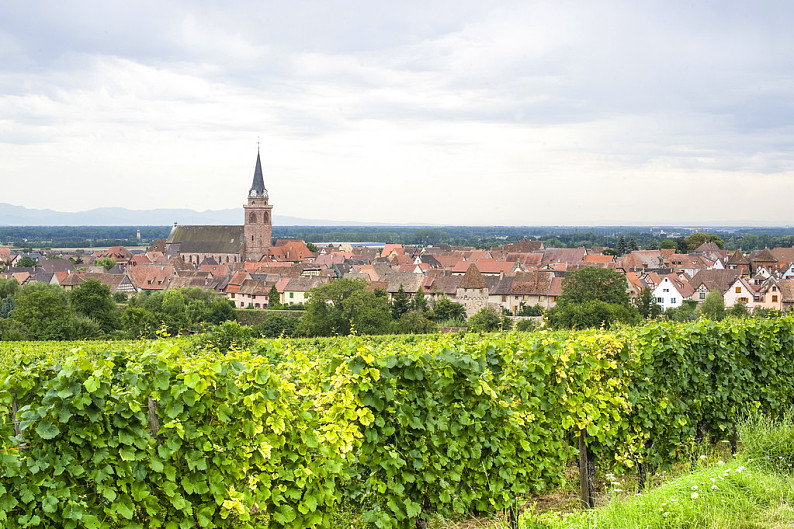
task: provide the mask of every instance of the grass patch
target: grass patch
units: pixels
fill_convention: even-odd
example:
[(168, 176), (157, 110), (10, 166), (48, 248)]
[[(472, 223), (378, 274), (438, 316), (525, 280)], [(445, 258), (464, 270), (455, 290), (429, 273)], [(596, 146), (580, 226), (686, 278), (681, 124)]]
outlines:
[(605, 506), (593, 511), (561, 514), (526, 512), (520, 526), (526, 529), (543, 528), (589, 529), (652, 528), (701, 528), (706, 529), (794, 527), (794, 480), (792, 476), (767, 471), (753, 461), (738, 458), (730, 463), (712, 466), (678, 478), (647, 492), (628, 499), (616, 497)]
[(757, 465), (771, 471), (790, 473), (794, 473), (794, 413), (790, 411), (779, 418), (773, 419), (758, 414), (751, 416), (741, 423), (739, 427), (743, 455), (749, 459), (753, 459)]

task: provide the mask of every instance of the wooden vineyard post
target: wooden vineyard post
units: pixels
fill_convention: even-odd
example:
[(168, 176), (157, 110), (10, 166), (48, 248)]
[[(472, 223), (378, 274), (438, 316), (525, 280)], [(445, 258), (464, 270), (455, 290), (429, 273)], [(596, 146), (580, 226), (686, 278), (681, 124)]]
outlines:
[(427, 529), (427, 521), (422, 515), (422, 513), (427, 512), (430, 506), (429, 499), (425, 494), (422, 503), (422, 511), (416, 518), (415, 529)]
[(158, 433), (160, 428), (159, 421), (156, 411), (157, 404), (152, 397), (148, 397), (148, 405), (150, 428), (150, 433), (152, 437), (156, 439), (159, 445), (160, 439), (159, 441)]
[(643, 492), (646, 487), (648, 470), (649, 466), (647, 462), (647, 456), (649, 451), (652, 446), (652, 441), (649, 439), (645, 441), (645, 452), (643, 455), (642, 463), (641, 461), (638, 465), (638, 493)]
[(731, 451), (732, 457), (736, 455), (738, 447), (738, 438), (737, 425), (735, 419), (732, 423), (732, 435), (730, 444), (731, 446)]
[[(19, 408), (18, 402), (16, 396), (14, 396), (12, 402), (12, 419), (14, 427), (15, 436), (22, 436), (22, 431), (20, 426), (20, 422), (17, 415)], [(13, 389), (11, 393), (14, 393)]]
[(587, 446), (585, 440), (585, 434), (582, 430), (579, 437), (579, 463), (580, 485), (580, 495), (581, 505), (583, 509), (587, 509), (594, 508), (595, 504), (594, 491), (594, 478), (592, 470), (594, 465), (589, 456)]
[(638, 464), (638, 493), (642, 493), (645, 488), (647, 476), (647, 465), (644, 461)]

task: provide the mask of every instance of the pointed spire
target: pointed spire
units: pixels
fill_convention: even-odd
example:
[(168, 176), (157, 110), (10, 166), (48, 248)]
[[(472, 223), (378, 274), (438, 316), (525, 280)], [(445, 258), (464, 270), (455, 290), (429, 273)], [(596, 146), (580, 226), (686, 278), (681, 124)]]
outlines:
[(259, 146), (258, 146), (256, 163), (253, 181), (252, 186), (249, 192), (249, 196), (266, 196), (267, 191), (266, 190), (264, 183), (259, 150)]
[(474, 263), (471, 263), (459, 284), (459, 288), (466, 289), (484, 289), (488, 287), (483, 276)]

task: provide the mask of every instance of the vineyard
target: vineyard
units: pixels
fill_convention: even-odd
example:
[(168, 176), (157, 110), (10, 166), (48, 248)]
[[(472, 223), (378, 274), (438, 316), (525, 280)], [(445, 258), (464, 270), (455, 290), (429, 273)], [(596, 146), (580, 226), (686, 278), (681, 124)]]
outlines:
[(434, 513), (444, 516), (515, 509), (517, 500), (562, 484), (565, 469), (580, 453), (604, 468), (638, 468), (641, 473), (688, 459), (701, 439), (733, 441), (737, 417), (753, 408), (774, 416), (794, 405), (794, 317), (767, 320), (701, 321), (687, 325), (660, 323), (614, 332), (534, 333), (285, 340), (262, 340), (238, 348), (220, 335), (151, 341), (72, 343), (3, 343), (0, 347), (0, 519), (1, 527), (128, 528), (258, 527), (279, 528), (327, 527), (340, 504), (360, 506), (357, 527), (410, 528)]

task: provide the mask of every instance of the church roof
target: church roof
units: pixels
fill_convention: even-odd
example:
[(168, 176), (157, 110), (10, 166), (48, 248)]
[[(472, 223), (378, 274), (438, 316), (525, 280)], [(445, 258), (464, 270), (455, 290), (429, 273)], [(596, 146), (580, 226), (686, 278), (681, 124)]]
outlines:
[(166, 243), (178, 245), (180, 253), (206, 253), (229, 254), (239, 254), (242, 248), (244, 226), (200, 225), (192, 226), (175, 226)]
[(258, 196), (262, 196), (266, 194), (266, 189), (264, 183), (262, 170), (259, 152), (258, 151), (257, 157), (254, 176), (252, 186), (249, 192), (249, 195), (253, 195), (254, 193)]

